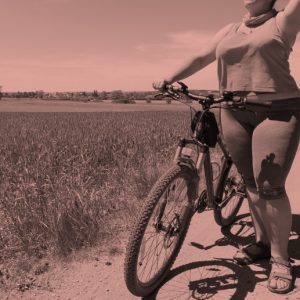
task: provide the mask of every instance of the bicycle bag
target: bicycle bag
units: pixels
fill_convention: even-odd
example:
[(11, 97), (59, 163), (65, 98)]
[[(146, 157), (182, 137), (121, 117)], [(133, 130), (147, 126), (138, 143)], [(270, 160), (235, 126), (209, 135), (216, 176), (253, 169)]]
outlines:
[(195, 115), (191, 123), (191, 130), (193, 131), (195, 138), (199, 140), (200, 142), (205, 144), (209, 146), (210, 148), (214, 148), (216, 145), (218, 137), (219, 131), (218, 125), (215, 117), (214, 113), (207, 111), (203, 113), (202, 111), (198, 111)]

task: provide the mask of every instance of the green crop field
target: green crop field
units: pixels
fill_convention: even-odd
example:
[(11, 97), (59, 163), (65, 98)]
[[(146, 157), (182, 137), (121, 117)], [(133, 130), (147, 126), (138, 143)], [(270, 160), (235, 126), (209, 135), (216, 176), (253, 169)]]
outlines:
[(0, 210), (1, 217), (0, 238), (0, 255), (4, 257), (16, 252), (25, 251), (30, 254), (43, 250), (66, 255), (72, 250), (104, 241), (110, 235), (126, 228), (152, 184), (170, 163), (179, 137), (189, 131), (190, 114), (186, 111), (149, 111), (145, 112), (57, 113), (15, 113), (4, 112), (0, 113)]

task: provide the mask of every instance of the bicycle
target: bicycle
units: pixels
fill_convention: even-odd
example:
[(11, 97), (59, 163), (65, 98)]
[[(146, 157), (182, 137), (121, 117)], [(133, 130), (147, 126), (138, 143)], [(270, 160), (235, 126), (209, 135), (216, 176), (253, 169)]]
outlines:
[[(234, 96), (234, 93), (228, 92), (217, 98), (213, 95), (197, 95), (190, 92), (184, 83), (178, 81), (179, 87), (169, 85), (163, 95), (179, 100), (180, 94), (186, 95), (189, 99), (196, 100), (202, 106), (202, 110), (196, 111), (191, 123), (192, 137), (180, 139), (175, 155), (173, 165), (155, 184), (151, 190), (140, 212), (132, 229), (126, 251), (124, 272), (127, 288), (135, 296), (146, 296), (154, 292), (162, 282), (171, 268), (178, 254), (186, 236), (191, 220), (195, 212), (201, 213), (206, 210), (213, 210), (216, 223), (222, 226), (228, 226), (233, 223), (243, 201), (246, 197), (245, 186), (242, 176), (235, 170), (231, 157), (222, 141), (215, 115), (210, 110), (217, 107), (224, 102), (239, 109), (246, 109), (247, 98)], [(221, 148), (222, 162), (217, 183), (214, 187), (213, 168), (211, 160), (210, 149), (217, 145)], [(252, 101), (252, 105), (268, 106), (271, 104)]]

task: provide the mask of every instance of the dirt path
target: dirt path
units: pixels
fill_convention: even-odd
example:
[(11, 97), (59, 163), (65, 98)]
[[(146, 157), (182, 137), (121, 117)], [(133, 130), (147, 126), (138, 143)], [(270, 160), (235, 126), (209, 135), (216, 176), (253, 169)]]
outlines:
[[(292, 203), (294, 217), (293, 232), (291, 236), (290, 249), (291, 257), (295, 259), (296, 287), (292, 293), (282, 296), (269, 293), (266, 288), (266, 281), (269, 270), (267, 262), (249, 267), (241, 267), (233, 263), (231, 258), (235, 251), (236, 244), (247, 244), (253, 233), (246, 204), (242, 209), (243, 215), (230, 230), (221, 232), (220, 228), (213, 221), (212, 212), (206, 212), (194, 218), (182, 250), (171, 273), (169, 279), (156, 295), (149, 299), (292, 299), (300, 299), (300, 202), (297, 198), (297, 190), (299, 190), (300, 151), (288, 180), (287, 187)], [(88, 260), (78, 261), (57, 267), (42, 275), (39, 288), (37, 282), (33, 288), (23, 292), (14, 291), (0, 295), (0, 299), (79, 299), (99, 299), (103, 300), (120, 299), (139, 299), (128, 292), (124, 284), (123, 273), (123, 254), (117, 256), (95, 257)], [(124, 248), (124, 244), (119, 247)]]

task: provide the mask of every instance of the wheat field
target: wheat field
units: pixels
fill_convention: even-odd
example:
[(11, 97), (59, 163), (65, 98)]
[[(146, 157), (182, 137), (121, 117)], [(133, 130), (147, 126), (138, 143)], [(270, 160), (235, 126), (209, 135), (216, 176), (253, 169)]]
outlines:
[(1, 217), (0, 238), (0, 254), (5, 257), (21, 251), (30, 254), (42, 251), (67, 255), (73, 250), (103, 242), (111, 235), (115, 235), (128, 227), (139, 205), (156, 179), (170, 164), (179, 137), (187, 133), (189, 129), (190, 116), (188, 112), (113, 112), (91, 113), (1, 113), (0, 124), (0, 210)]

